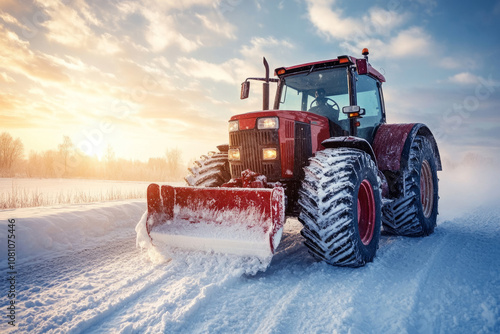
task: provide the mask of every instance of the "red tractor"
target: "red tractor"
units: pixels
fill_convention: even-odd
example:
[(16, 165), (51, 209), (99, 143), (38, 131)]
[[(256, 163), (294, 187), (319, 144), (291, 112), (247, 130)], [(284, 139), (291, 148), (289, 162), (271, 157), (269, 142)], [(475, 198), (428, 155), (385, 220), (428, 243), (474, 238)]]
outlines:
[[(442, 169), (437, 143), (429, 128), (422, 124), (387, 124), (382, 88), (385, 77), (368, 64), (368, 50), (364, 49), (362, 58), (340, 56), (334, 59), (275, 69), (276, 78), (269, 78), (269, 68), (265, 59), (266, 78), (248, 78), (242, 85), (241, 99), (248, 98), (251, 80), (263, 81), (263, 110), (234, 116), (229, 120), (229, 145), (218, 146), (218, 151), (204, 156), (192, 167), (186, 179), (188, 188), (151, 184), (148, 189), (148, 219), (144, 224), (153, 244), (267, 257), (272, 255), (279, 243), (286, 216), (296, 216), (303, 225), (302, 234), (311, 254), (318, 259), (334, 265), (357, 267), (374, 260), (382, 227), (385, 233), (406, 236), (425, 236), (434, 232), (438, 207), (438, 186), (437, 171)], [(269, 110), (269, 82), (278, 83), (273, 109)]]

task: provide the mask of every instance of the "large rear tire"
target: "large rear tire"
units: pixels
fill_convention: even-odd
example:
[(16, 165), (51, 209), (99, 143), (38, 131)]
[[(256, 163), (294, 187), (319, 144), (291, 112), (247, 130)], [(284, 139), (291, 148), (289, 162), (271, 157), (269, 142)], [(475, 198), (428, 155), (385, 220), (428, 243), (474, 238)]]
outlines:
[(228, 151), (228, 145), (218, 145), (218, 152), (210, 152), (206, 155), (202, 155), (199, 160), (195, 160), (193, 167), (188, 168), (190, 174), (184, 178), (189, 186), (210, 187), (217, 187), (229, 181), (231, 177), (229, 172)]
[(431, 144), (428, 139), (422, 136), (417, 136), (410, 147), (406, 169), (402, 171), (403, 187), (401, 196), (384, 206), (383, 211), (383, 219), (384, 232), (389, 234), (414, 237), (425, 236), (432, 234), (436, 225), (438, 210), (438, 188), (437, 167), (435, 155)]
[(372, 261), (375, 256), (378, 246), (381, 226), (381, 194), (377, 175), (378, 169), (368, 153), (355, 149), (339, 148), (337, 149), (326, 149), (316, 153), (315, 157), (310, 158), (310, 164), (304, 168), (305, 176), (300, 190), (298, 203), (301, 208), (299, 219), (304, 226), (301, 233), (306, 240), (305, 244), (313, 256), (330, 264), (340, 266), (358, 267)]

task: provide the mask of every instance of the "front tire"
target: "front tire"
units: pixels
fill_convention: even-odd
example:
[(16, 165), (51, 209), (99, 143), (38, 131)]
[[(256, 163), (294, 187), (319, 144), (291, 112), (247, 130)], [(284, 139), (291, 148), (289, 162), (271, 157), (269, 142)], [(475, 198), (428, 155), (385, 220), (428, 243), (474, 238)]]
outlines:
[(372, 261), (375, 256), (378, 246), (381, 226), (381, 195), (377, 173), (378, 169), (369, 154), (359, 150), (346, 148), (326, 149), (316, 153), (315, 157), (311, 158), (309, 166), (304, 168), (305, 176), (300, 190), (298, 203), (301, 208), (299, 219), (304, 226), (301, 233), (306, 240), (305, 244), (313, 256), (330, 264), (340, 266), (358, 267)]
[(193, 167), (188, 168), (190, 174), (184, 178), (188, 186), (211, 187), (217, 187), (229, 181), (231, 177), (229, 172), (228, 151), (229, 145), (218, 145), (218, 152), (210, 152), (206, 155), (202, 155), (199, 160), (195, 160)]

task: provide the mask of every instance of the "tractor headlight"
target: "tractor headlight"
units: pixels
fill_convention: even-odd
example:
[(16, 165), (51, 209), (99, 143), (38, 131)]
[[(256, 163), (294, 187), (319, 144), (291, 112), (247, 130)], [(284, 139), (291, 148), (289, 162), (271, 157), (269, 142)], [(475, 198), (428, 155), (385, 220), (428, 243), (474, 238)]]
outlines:
[(277, 149), (275, 148), (265, 148), (262, 150), (263, 156), (263, 160), (275, 160), (277, 157)]
[(264, 129), (278, 129), (279, 127), (279, 121), (278, 117), (268, 117), (264, 118), (259, 118), (258, 120), (257, 127), (259, 130)]
[(233, 120), (235, 121), (229, 121), (229, 127), (228, 125), (229, 132), (231, 132), (238, 131), (239, 129), (239, 121), (237, 120)]
[(229, 149), (228, 152), (228, 159), (231, 160), (240, 160), (240, 153), (239, 149)]

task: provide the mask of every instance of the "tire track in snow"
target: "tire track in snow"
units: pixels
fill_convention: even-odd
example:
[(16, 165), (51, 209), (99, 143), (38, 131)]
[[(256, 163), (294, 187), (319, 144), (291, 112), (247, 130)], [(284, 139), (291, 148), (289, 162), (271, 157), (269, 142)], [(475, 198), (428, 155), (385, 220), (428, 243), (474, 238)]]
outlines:
[[(98, 312), (92, 312), (88, 318), (82, 313), (82, 320), (79, 320), (68, 329), (65, 333), (78, 333), (89, 332), (92, 326), (105, 321), (123, 308), (127, 308), (142, 296), (152, 292), (157, 284), (162, 281), (168, 276), (168, 272), (161, 273), (157, 271), (147, 273), (131, 281), (126, 285), (119, 289), (112, 291), (109, 295), (110, 302), (105, 305), (97, 305)], [(125, 295), (121, 293), (121, 291), (129, 288), (130, 288), (134, 291)]]
[[(223, 320), (216, 314), (239, 304), (244, 305), (246, 300), (251, 300), (252, 306), (249, 323), (258, 324), (243, 328), (232, 327), (236, 332), (242, 329), (257, 332), (265, 327), (269, 333), (322, 331), (329, 332), (365, 331), (369, 328), (406, 331), (409, 322), (407, 318), (415, 310), (412, 303), (409, 307), (406, 299), (417, 300), (418, 284), (424, 282), (430, 267), (423, 255), (419, 263), (415, 249), (420, 248), (423, 254), (438, 252), (445, 247), (444, 240), (439, 241), (423, 239), (393, 238), (383, 238), (379, 256), (364, 268), (337, 268), (302, 257), (301, 261), (294, 257), (303, 247), (300, 243), (301, 239), (299, 235), (287, 235), (294, 247), (285, 247), (285, 254), (277, 254), (278, 263), (273, 262), (269, 270), (247, 280), (240, 289), (235, 289), (216, 301), (222, 305), (211, 312), (207, 311), (202, 312), (200, 317), (205, 319), (215, 317), (212, 323)], [(404, 266), (410, 279), (403, 281), (393, 279)], [(387, 294), (386, 290), (389, 282), (394, 282), (398, 286), (395, 294)], [(245, 318), (234, 314), (229, 314), (234, 318), (232, 322), (243, 322)], [(434, 246), (428, 248), (419, 242), (426, 242)], [(240, 300), (236, 305), (230, 300)], [(414, 277), (415, 271), (421, 276)], [(400, 262), (401, 257), (408, 259)], [(256, 295), (265, 296), (264, 300)], [(406, 315), (400, 320), (401, 313)], [(200, 329), (193, 326), (188, 329)], [(408, 294), (401, 298), (401, 293)], [(241, 312), (248, 311), (244, 307)]]
[(19, 266), (19, 275), (21, 283), (26, 283), (20, 286), (21, 291), (27, 289), (32, 285), (44, 285), (44, 287), (49, 287), (55, 284), (62, 278), (67, 281), (80, 274), (84, 271), (90, 271), (91, 268), (102, 267), (115, 262), (124, 256), (128, 256), (137, 252), (134, 246), (135, 240), (135, 236), (130, 235), (129, 237), (115, 240), (111, 243), (106, 244), (99, 247), (86, 249), (73, 253), (69, 255), (65, 255), (50, 259), (32, 262)]
[[(52, 332), (56, 333), (79, 332), (79, 324), (86, 322), (118, 304), (121, 299), (130, 298), (134, 293), (147, 285), (146, 277), (151, 278), (153, 266), (141, 264), (141, 254), (135, 247), (133, 238), (125, 240), (117, 240), (105, 246), (78, 252), (69, 256), (65, 256), (54, 259), (45, 264), (39, 263), (20, 268), (20, 281), (25, 284), (22, 289), (20, 295), (21, 311), (19, 315), (19, 332)], [(24, 299), (23, 295), (32, 296), (29, 300)]]
[[(388, 238), (384, 237), (381, 246), (380, 253), (373, 262), (362, 268), (345, 268), (333, 267), (321, 262), (313, 262), (298, 264), (287, 269), (283, 268), (277, 270), (274, 274), (286, 277), (299, 274), (302, 280), (287, 282), (287, 286), (297, 292), (293, 297), (286, 312), (269, 332), (273, 333), (290, 332), (367, 332), (367, 328), (374, 328), (373, 332), (378, 332), (383, 329), (392, 332), (405, 332), (408, 322), (404, 319), (396, 319), (396, 325), (393, 324), (394, 318), (401, 314), (410, 315), (413, 308), (408, 306), (405, 298), (399, 299), (401, 291), (409, 290), (409, 296), (415, 295), (418, 290), (418, 283), (421, 279), (412, 277), (415, 281), (410, 280), (396, 283), (399, 285), (395, 295), (388, 295), (385, 290), (388, 282), (394, 281), (394, 277), (387, 279), (391, 275), (399, 271), (397, 258), (401, 258), (402, 252), (411, 252), (410, 247), (401, 245), (401, 241), (416, 241), (416, 239), (399, 238), (393, 242)], [(425, 278), (429, 268), (415, 262), (406, 264), (413, 267)], [(275, 298), (267, 307), (270, 314), (281, 307), (279, 299)], [(435, 248), (426, 249), (431, 252), (444, 246), (434, 244)], [(277, 294), (272, 291), (266, 291), (271, 297)], [(261, 303), (261, 307), (265, 307), (265, 303)], [(265, 321), (261, 326), (266, 327)], [(393, 310), (387, 313), (387, 309)], [(275, 288), (281, 287), (277, 284)]]
[(255, 332), (258, 333), (269, 333), (278, 332), (276, 331), (282, 324), (282, 320), (284, 316), (296, 300), (299, 293), (302, 289), (303, 282), (301, 281), (292, 289), (283, 295), (280, 299), (276, 301), (275, 306), (267, 314), (262, 320)]
[[(500, 280), (498, 273), (500, 266), (500, 250), (497, 245), (500, 237), (500, 212), (479, 211), (463, 218), (443, 223), (440, 227), (447, 236), (446, 243), (442, 251), (436, 255), (424, 286), (419, 292), (415, 312), (415, 321), (411, 324), (410, 331), (426, 332), (440, 332), (447, 331), (451, 328), (459, 329), (468, 327), (470, 332), (484, 333), (493, 332), (500, 332)], [(470, 221), (481, 222), (474, 226)]]
[[(401, 333), (426, 332), (460, 332), (469, 327), (470, 332), (497, 332), (500, 328), (499, 313), (500, 279), (497, 274), (500, 263), (500, 250), (497, 246), (500, 230), (495, 236), (489, 234), (495, 230), (494, 226), (488, 227), (488, 219), (493, 220), (492, 225), (498, 225), (499, 219), (490, 215), (486, 218), (464, 218), (462, 222), (446, 222), (438, 227), (433, 235), (423, 238), (383, 237), (379, 251), (373, 263), (364, 268), (357, 269), (363, 273), (361, 283), (358, 291), (353, 294), (351, 304), (354, 311), (342, 320), (344, 330), (361, 330), (366, 333), (366, 328), (374, 328), (373, 332), (396, 332)], [(470, 224), (475, 221), (480, 221), (481, 225)], [(481, 235), (481, 229), (488, 231), (485, 235)], [(468, 231), (464, 233), (463, 226), (467, 226)], [(491, 265), (485, 267), (485, 261)], [(485, 249), (490, 250), (484, 254)]]
[[(344, 268), (335, 268), (326, 264), (317, 262), (311, 257), (307, 255), (307, 251), (301, 243), (303, 239), (300, 235), (300, 227), (295, 226), (292, 231), (285, 231), (283, 242), (274, 258), (270, 268), (265, 272), (249, 277), (243, 277), (235, 286), (228, 286), (223, 295), (218, 296), (211, 301), (208, 307), (200, 310), (197, 319), (187, 327), (182, 328), (186, 332), (261, 332), (272, 333), (303, 332), (332, 332), (338, 322), (335, 318), (336, 314), (345, 314), (344, 304), (348, 303), (355, 287), (343, 288), (353, 270)], [(336, 282), (336, 276), (345, 277)], [(320, 305), (329, 305), (326, 308)]]
[[(435, 261), (436, 256), (445, 249), (447, 236), (439, 231), (426, 238), (383, 237), (377, 256), (374, 261), (365, 268), (360, 268), (363, 274), (355, 283), (359, 288), (353, 293), (351, 303), (353, 312), (342, 320), (343, 327), (353, 330), (374, 327), (376, 331), (406, 333), (413, 323), (415, 311), (418, 306), (419, 294), (426, 282)], [(349, 327), (350, 324), (356, 324), (355, 328)]]
[[(411, 299), (410, 310), (406, 316), (406, 330), (410, 332), (416, 331), (419, 332), (428, 332), (428, 330), (424, 329), (425, 323), (428, 319), (416, 315), (420, 313), (421, 305), (421, 298), (428, 288), (430, 279), (435, 269), (443, 265), (442, 261), (437, 261), (442, 257), (441, 255), (448, 252), (446, 251), (450, 249), (450, 235), (441, 231), (437, 231), (430, 237), (428, 237), (418, 243), (419, 250), (415, 255), (420, 255), (416, 262), (416, 266), (420, 264), (420, 268), (417, 272), (415, 279), (413, 282), (413, 288), (410, 292)], [(436, 314), (440, 313), (438, 309), (433, 310), (428, 310), (432, 313)]]
[[(150, 296), (145, 297), (129, 308), (143, 310), (142, 304), (155, 312), (141, 312), (137, 319), (141, 319), (128, 328), (133, 331), (150, 332), (195, 332), (206, 331), (211, 325), (203, 324), (203, 329), (195, 328), (206, 309), (213, 309), (213, 304), (219, 304), (219, 300), (225, 296), (228, 290), (235, 288), (237, 290), (245, 276), (244, 273), (249, 271), (257, 265), (255, 261), (249, 260), (244, 260), (240, 257), (221, 255), (202, 254), (194, 252), (187, 252), (183, 254), (176, 254), (176, 259), (169, 264), (176, 267), (173, 275), (157, 286), (158, 293)], [(114, 327), (100, 327), (99, 331), (118, 327), (126, 321), (128, 315), (125, 310), (109, 323), (114, 323)], [(152, 317), (151, 313), (158, 315)], [(161, 321), (157, 320), (161, 315)]]
[(198, 310), (211, 301), (217, 293), (238, 280), (248, 267), (256, 264), (251, 261), (246, 264), (241, 258), (227, 255), (213, 255), (191, 252), (180, 255), (178, 254), (165, 268), (160, 267), (156, 270), (165, 272), (161, 280), (157, 280), (149, 287), (148, 291), (135, 300), (129, 303), (121, 310), (106, 319), (106, 323), (90, 329), (90, 332), (103, 333), (118, 329), (124, 332), (142, 332), (147, 333), (170, 332), (183, 332), (184, 327), (190, 324), (192, 319), (197, 318)]

